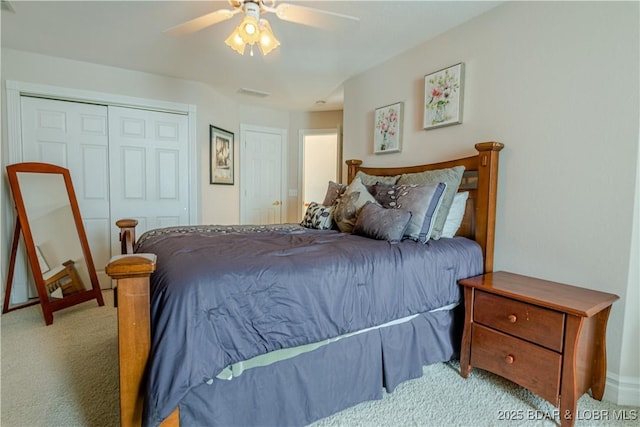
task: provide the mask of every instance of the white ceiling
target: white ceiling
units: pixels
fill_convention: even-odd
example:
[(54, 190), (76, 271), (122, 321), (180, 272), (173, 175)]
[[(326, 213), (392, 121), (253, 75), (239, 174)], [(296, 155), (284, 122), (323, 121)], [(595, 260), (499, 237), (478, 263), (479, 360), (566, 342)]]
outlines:
[[(256, 48), (255, 56), (241, 56), (225, 45), (224, 41), (241, 19), (238, 14), (231, 19), (187, 36), (175, 37), (162, 32), (168, 28), (221, 8), (230, 8), (227, 1), (37, 1), (9, 0), (14, 12), (2, 11), (2, 47), (22, 50), (203, 82), (223, 94), (237, 98), (240, 102), (290, 110), (316, 111), (342, 109), (342, 85), (346, 80), (479, 15), (501, 3), (497, 1), (284, 1), (357, 17), (360, 23), (350, 28), (327, 30), (282, 21), (273, 14), (265, 15), (282, 45), (264, 58)], [(265, 99), (237, 93), (240, 87), (270, 93)], [(325, 105), (316, 105), (317, 100), (325, 101)]]

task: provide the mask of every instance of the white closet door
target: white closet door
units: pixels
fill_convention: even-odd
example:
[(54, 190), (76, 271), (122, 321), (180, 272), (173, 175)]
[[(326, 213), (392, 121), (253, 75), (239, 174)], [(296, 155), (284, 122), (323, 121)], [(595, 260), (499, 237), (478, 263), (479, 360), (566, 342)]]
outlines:
[(43, 162), (57, 165), (69, 169), (98, 277), (101, 288), (111, 288), (111, 279), (103, 272), (111, 256), (111, 220), (109, 216), (109, 179), (107, 106), (45, 99), (22, 96), (21, 101), (23, 162)]
[[(109, 148), (111, 163), (110, 172), (111, 194), (111, 216), (114, 221), (124, 218), (138, 219), (139, 224), (136, 230), (138, 236), (144, 231), (160, 227), (189, 224), (188, 121), (186, 115), (109, 106)], [(119, 242), (116, 233), (112, 237), (113, 252), (119, 251)]]

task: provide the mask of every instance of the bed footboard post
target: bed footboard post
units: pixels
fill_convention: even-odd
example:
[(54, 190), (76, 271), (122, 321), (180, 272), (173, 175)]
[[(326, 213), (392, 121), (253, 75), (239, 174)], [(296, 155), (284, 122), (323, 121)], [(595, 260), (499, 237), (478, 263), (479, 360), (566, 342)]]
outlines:
[(497, 194), (499, 151), (504, 148), (504, 144), (496, 142), (475, 143), (475, 148), (479, 152), (478, 169), (478, 191), (476, 205), (476, 210), (477, 214), (476, 223), (475, 240), (483, 246), (484, 266), (484, 273), (492, 272), (493, 268), (494, 241), (495, 235), (495, 223)]
[(121, 427), (140, 426), (142, 422), (143, 392), (143, 379), (150, 348), (150, 300), (149, 277), (155, 270), (157, 257), (153, 254), (134, 254), (113, 257), (106, 267), (106, 273), (113, 279), (117, 281), (118, 297), (118, 343), (119, 365), (120, 401), (120, 422)]
[(134, 219), (122, 219), (115, 222), (120, 229), (119, 237), (121, 244), (121, 254), (131, 254), (134, 252), (133, 249), (135, 242), (135, 228), (139, 222)]

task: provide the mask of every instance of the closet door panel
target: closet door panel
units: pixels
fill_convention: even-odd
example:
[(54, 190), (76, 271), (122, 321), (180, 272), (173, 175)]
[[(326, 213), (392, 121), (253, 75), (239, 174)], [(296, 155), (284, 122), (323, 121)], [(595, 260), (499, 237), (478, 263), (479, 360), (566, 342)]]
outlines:
[[(167, 226), (184, 225), (189, 223), (188, 119), (187, 115), (114, 107), (109, 107), (110, 145), (110, 158), (119, 160), (111, 169), (111, 215), (114, 219), (129, 218), (138, 219), (137, 236), (149, 229)], [(111, 245), (119, 246), (116, 238)]]
[(42, 162), (58, 165), (69, 169), (84, 225), (86, 229), (93, 258), (101, 288), (111, 288), (111, 279), (104, 273), (104, 268), (109, 262), (111, 245), (109, 196), (108, 113), (106, 106), (22, 96), (21, 100), (22, 138), (22, 162)]

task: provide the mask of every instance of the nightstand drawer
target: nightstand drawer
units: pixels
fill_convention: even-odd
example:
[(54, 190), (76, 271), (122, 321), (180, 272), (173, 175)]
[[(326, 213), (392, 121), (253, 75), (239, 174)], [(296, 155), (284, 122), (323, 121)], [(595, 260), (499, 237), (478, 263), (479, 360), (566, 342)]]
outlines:
[(556, 351), (562, 352), (564, 331), (564, 314), (556, 311), (504, 297), (476, 290), (474, 300), (474, 321), (508, 333)]
[(555, 405), (558, 404), (562, 359), (561, 355), (552, 351), (474, 323), (472, 327), (471, 366), (487, 370), (510, 380), (534, 392)]

